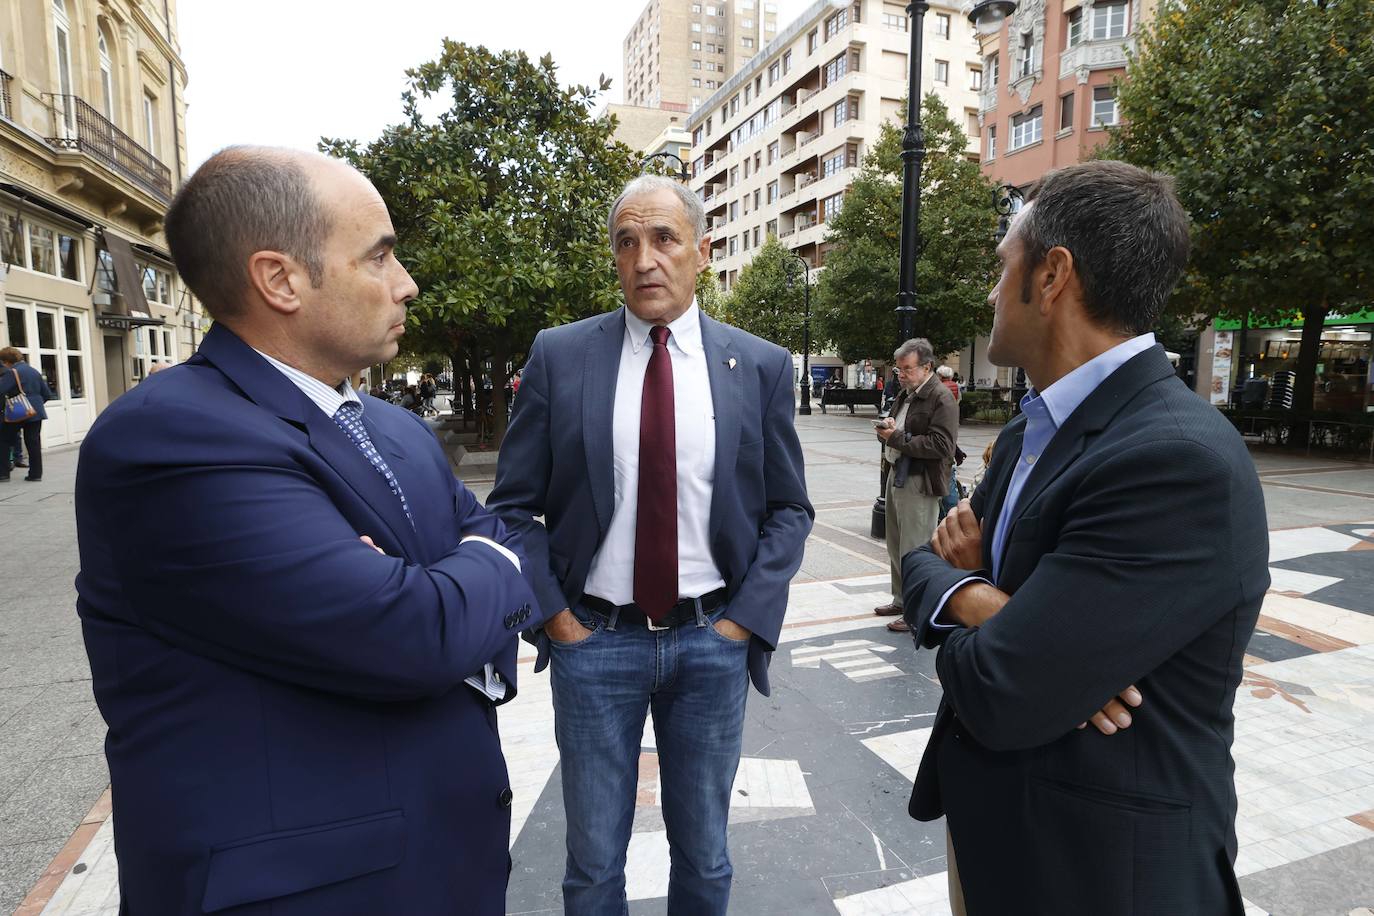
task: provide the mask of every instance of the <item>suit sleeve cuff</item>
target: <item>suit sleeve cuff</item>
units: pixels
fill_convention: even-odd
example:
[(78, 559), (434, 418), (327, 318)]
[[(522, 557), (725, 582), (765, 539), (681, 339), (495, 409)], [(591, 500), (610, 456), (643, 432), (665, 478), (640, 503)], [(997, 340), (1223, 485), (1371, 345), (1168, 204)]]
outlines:
[(477, 535), (468, 535), (461, 538), (460, 543), (467, 543), (473, 541), (479, 542), (487, 545), (496, 550), (510, 561), (513, 565), (517, 572), (522, 572), (520, 558), (513, 552), (504, 546), (488, 538)]
[(939, 600), (935, 610), (930, 619), (929, 625), (937, 629), (950, 630), (959, 628), (961, 624), (942, 621), (941, 619), (947, 603), (956, 591), (971, 583), (980, 582), (991, 585), (990, 580), (980, 576), (969, 576), (957, 582), (947, 590)]

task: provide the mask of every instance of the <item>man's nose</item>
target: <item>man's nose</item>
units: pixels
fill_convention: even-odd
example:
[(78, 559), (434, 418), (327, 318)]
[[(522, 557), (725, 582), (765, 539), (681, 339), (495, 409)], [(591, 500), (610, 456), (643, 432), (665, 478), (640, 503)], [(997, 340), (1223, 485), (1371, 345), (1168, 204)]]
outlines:
[(635, 261), (634, 265), (637, 272), (643, 273), (652, 270), (656, 265), (653, 248), (649, 245), (641, 245), (637, 247)]

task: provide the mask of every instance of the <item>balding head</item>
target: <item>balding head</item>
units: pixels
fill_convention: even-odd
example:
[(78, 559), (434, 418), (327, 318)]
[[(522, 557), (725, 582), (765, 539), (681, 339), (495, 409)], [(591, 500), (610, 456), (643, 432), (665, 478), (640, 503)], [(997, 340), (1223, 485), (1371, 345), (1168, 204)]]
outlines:
[(236, 146), (221, 150), (201, 165), (181, 189), (166, 216), (165, 231), (180, 276), (218, 321), (242, 315), (250, 292), (248, 258), (257, 251), (278, 251), (303, 264), (314, 286), (323, 283), (322, 246), (332, 230), (334, 218), (323, 187), (348, 175), (354, 180), (365, 180), (346, 164), (316, 153), (266, 147)]

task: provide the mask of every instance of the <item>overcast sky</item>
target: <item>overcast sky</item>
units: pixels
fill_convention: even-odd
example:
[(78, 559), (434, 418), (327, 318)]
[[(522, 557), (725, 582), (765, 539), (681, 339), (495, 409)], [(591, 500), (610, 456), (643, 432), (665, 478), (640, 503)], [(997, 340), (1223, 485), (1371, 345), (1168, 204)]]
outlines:
[[(321, 136), (373, 140), (385, 126), (398, 120), (405, 69), (436, 57), (443, 37), (496, 49), (521, 49), (535, 59), (551, 51), (564, 84), (594, 85), (602, 72), (613, 80), (604, 101), (621, 102), (622, 40), (645, 5), (645, 0), (506, 0), (492, 3), (469, 0), (190, 0), (178, 0), (179, 38), (188, 74), (188, 151), (192, 169), (224, 145), (249, 142), (313, 149)], [(780, 31), (814, 0), (778, 0)]]

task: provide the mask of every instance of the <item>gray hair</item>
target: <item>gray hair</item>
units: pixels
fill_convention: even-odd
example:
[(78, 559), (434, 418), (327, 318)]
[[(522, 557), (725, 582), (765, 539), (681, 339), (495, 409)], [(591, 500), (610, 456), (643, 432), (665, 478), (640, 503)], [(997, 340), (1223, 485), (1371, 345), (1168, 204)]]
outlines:
[(952, 379), (954, 375), (954, 370), (948, 366), (941, 366), (936, 370), (938, 376), (943, 379)]
[(1140, 335), (1154, 328), (1186, 263), (1190, 249), (1189, 218), (1176, 197), (1174, 178), (1115, 160), (1085, 162), (1048, 172), (1031, 188), (1026, 200), (1034, 205), (1018, 219), (1013, 230), (1024, 246), (1023, 302), (1030, 299), (1031, 273), (1054, 247), (1063, 247), (1072, 254), (1074, 269), (1082, 286), (1085, 311), (1097, 324), (1116, 332)]
[(701, 199), (689, 188), (680, 182), (663, 176), (646, 174), (637, 176), (627, 184), (611, 206), (607, 220), (608, 236), (612, 238), (617, 217), (625, 201), (630, 198), (641, 194), (652, 193), (663, 190), (669, 190), (676, 194), (683, 206), (688, 223), (692, 228), (694, 233), (693, 244), (698, 243), (706, 234), (706, 221), (704, 205)]
[(929, 365), (936, 361), (932, 346), (927, 338), (913, 338), (904, 342), (894, 351), (894, 364), (906, 356), (916, 355), (918, 364), (922, 366)]

